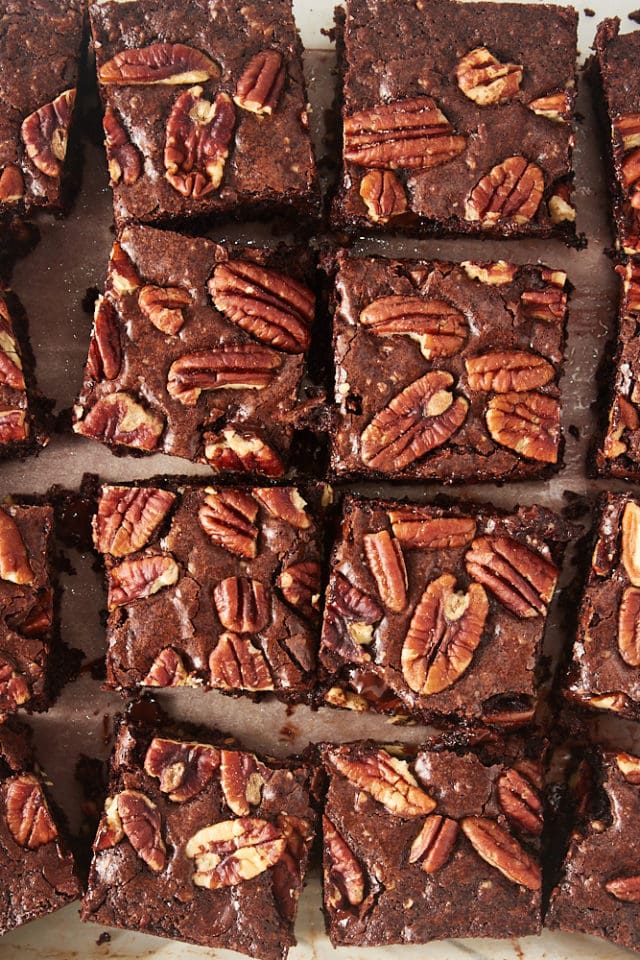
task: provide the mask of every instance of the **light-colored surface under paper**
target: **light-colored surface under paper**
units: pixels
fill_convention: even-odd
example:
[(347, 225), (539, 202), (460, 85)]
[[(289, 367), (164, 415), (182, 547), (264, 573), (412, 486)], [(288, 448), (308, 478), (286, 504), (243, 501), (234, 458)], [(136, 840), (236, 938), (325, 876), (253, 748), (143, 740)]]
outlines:
[[(565, 504), (564, 491), (593, 495), (603, 484), (585, 479), (584, 460), (594, 421), (590, 405), (595, 399), (595, 371), (614, 320), (617, 285), (610, 259), (605, 255), (612, 242), (607, 220), (605, 179), (590, 107), (588, 86), (583, 83), (578, 108), (585, 118), (577, 130), (576, 166), (578, 227), (589, 239), (587, 250), (568, 250), (558, 242), (407, 241), (368, 241), (356, 249), (398, 255), (450, 258), (506, 258), (517, 262), (540, 261), (567, 271), (576, 289), (571, 304), (567, 366), (563, 383), (566, 468), (549, 483), (529, 483), (498, 488), (488, 485), (458, 491), (460, 496), (490, 499), (505, 506), (536, 501), (560, 510)], [(80, 305), (88, 287), (102, 287), (112, 234), (110, 196), (103, 152), (89, 142), (84, 144), (83, 184), (67, 220), (40, 219), (41, 241), (33, 253), (16, 266), (12, 285), (27, 309), (41, 389), (56, 402), (58, 411), (70, 407), (80, 383), (91, 321)], [(184, 690), (159, 697), (171, 713), (228, 729), (250, 747), (280, 754), (303, 748), (310, 740), (370, 737), (418, 742), (422, 735), (421, 727), (397, 727), (382, 719), (326, 710), (315, 713), (299, 706), (291, 715), (282, 704), (233, 700), (214, 693)], [(52, 791), (68, 812), (73, 828), (79, 823), (79, 790), (72, 770), (78, 753), (107, 756), (110, 719), (124, 704), (119, 697), (103, 692), (87, 672), (66, 688), (50, 713), (31, 718), (39, 754), (53, 783)], [(208, 950), (112, 929), (110, 943), (95, 944), (103, 928), (79, 923), (76, 904), (16, 931), (0, 939), (0, 960), (99, 960), (152, 956), (172, 960), (212, 957), (232, 959), (238, 954)], [(0, 494), (44, 492), (53, 482), (77, 488), (85, 471), (97, 472), (106, 480), (135, 480), (162, 473), (207, 474), (207, 470), (170, 457), (117, 458), (101, 445), (69, 435), (57, 435), (39, 458), (0, 466)], [(546, 933), (542, 937), (511, 941), (460, 941), (369, 950), (343, 948), (335, 955), (341, 960), (452, 960), (457, 957), (509, 960), (608, 960), (633, 955), (591, 938)], [(89, 660), (102, 656), (104, 631), (98, 616), (105, 598), (99, 575), (92, 568), (93, 558), (69, 552), (75, 575), (63, 574), (63, 631), (69, 645), (82, 647)], [(291, 954), (292, 960), (327, 960), (334, 954), (323, 932), (318, 876), (312, 877), (302, 899), (297, 930), (299, 945)], [(330, 72), (334, 60), (330, 54), (312, 54), (306, 59), (315, 128), (320, 129), (324, 107), (331, 101)], [(317, 0), (311, 4), (294, 3), (306, 47), (327, 47), (320, 30), (331, 26), (333, 1)], [(625, 15), (640, 5), (640, 0), (611, 3), (588, 3), (598, 14), (592, 19), (581, 14), (580, 47), (587, 54), (598, 22), (604, 15)], [(556, 650), (565, 640), (560, 629), (562, 594), (551, 613), (548, 647)], [(635, 734), (631, 724), (617, 724), (616, 731), (629, 742)], [(234, 227), (211, 235), (242, 237), (242, 231)], [(432, 496), (437, 487), (419, 487), (420, 495)], [(580, 440), (568, 434), (569, 424), (579, 427)], [(634, 27), (624, 18), (623, 31)], [(395, 488), (399, 496), (410, 488)], [(565, 582), (573, 571), (568, 564)]]

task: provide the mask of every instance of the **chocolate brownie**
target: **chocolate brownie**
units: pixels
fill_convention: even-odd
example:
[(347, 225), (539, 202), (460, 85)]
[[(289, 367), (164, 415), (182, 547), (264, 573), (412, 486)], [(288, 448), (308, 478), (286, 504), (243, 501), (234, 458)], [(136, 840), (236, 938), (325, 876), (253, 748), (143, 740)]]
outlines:
[(68, 142), (73, 129), (79, 66), (84, 36), (84, 0), (5, 0), (2, 6), (2, 23), (0, 31), (0, 60), (2, 64), (0, 83), (0, 216), (38, 207), (57, 208), (63, 204), (63, 186)]
[(562, 441), (559, 381), (563, 370), (568, 288), (566, 273), (544, 267), (467, 261), (457, 264), (432, 261), (350, 257), (343, 251), (326, 266), (332, 274), (333, 345), (335, 368), (335, 404), (330, 466), (337, 477), (437, 479), (443, 482), (503, 480), (546, 475), (561, 464)]
[(0, 290), (0, 459), (29, 454), (47, 445), (50, 439), (44, 423), (48, 420), (48, 402), (43, 398), (36, 385), (34, 372), (35, 364), (27, 334), (27, 319), (24, 311), (16, 296), (9, 290)]
[(479, 753), (423, 747), (412, 757), (367, 741), (338, 746), (324, 745), (322, 754), (329, 785), (326, 792), (323, 817), (324, 903), (328, 931), (333, 945), (379, 946), (397, 943), (425, 943), (432, 940), (459, 937), (517, 937), (541, 932), (541, 890), (540, 839), (544, 824), (543, 773), (539, 753), (504, 747)]
[(311, 401), (302, 388), (316, 299), (308, 286), (310, 261), (306, 253), (227, 247), (207, 240), (141, 227), (126, 228), (112, 249), (105, 295), (98, 300), (82, 390), (75, 411), (74, 431), (124, 451), (161, 452), (209, 465), (217, 472), (279, 477), (287, 470), (289, 450), (297, 429), (306, 426)]
[(34, 770), (30, 731), (25, 725), (6, 719), (0, 725), (0, 936), (15, 927), (50, 913), (79, 897), (81, 892), (72, 855), (66, 843), (64, 821), (50, 803), (42, 777)]
[(347, 0), (346, 13), (338, 9), (336, 30), (342, 82), (342, 168), (332, 211), (333, 225), (346, 230), (397, 228), (417, 232), (479, 234), (505, 237), (562, 235), (568, 240), (574, 236), (575, 209), (571, 206), (573, 129), (576, 76), (577, 13), (572, 7), (505, 3), (465, 3), (448, 0)]
[(520, 507), (510, 514), (489, 506), (464, 505), (443, 507), (345, 497), (341, 530), (332, 554), (319, 658), (323, 700), (334, 705), (391, 712), (401, 711), (427, 723), (439, 719), (476, 723), (519, 724), (533, 717), (540, 680), (540, 663), (548, 608), (554, 594), (564, 547), (571, 533), (565, 522), (541, 507)]
[(309, 768), (294, 760), (280, 762), (228, 747), (220, 736), (166, 731), (122, 723), (112, 755), (109, 794), (94, 845), (94, 856), (83, 906), (82, 919), (204, 945), (238, 950), (251, 956), (271, 960), (284, 958), (295, 941), (293, 927), (315, 828), (315, 814), (309, 798)]
[(107, 686), (132, 691), (141, 686), (200, 686), (235, 693), (271, 692), (288, 701), (307, 700), (314, 685), (319, 623), (318, 611), (321, 586), (320, 504), (327, 491), (321, 485), (304, 491), (309, 505), (295, 487), (241, 489), (231, 488), (124, 486), (103, 486), (94, 523), (94, 543), (105, 559), (108, 587)]
[(105, 108), (104, 129), (117, 225), (129, 221), (153, 223), (222, 214), (240, 216), (260, 212), (286, 212), (304, 217), (317, 216), (319, 205), (317, 177), (308, 125), (307, 100), (302, 67), (302, 49), (293, 18), (291, 0), (267, 0), (255, 5), (239, 0), (223, 0), (213, 6), (206, 0), (142, 0), (132, 3), (104, 0), (89, 5), (100, 88)]

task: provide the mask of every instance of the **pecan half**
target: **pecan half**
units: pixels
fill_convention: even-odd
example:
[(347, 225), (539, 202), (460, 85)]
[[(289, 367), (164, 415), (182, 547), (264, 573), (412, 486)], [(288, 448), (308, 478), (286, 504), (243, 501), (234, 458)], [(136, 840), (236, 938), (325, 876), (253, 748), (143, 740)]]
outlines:
[(67, 150), (68, 137), (77, 91), (73, 88), (65, 91), (54, 100), (38, 109), (24, 120), (21, 127), (21, 135), (29, 158), (39, 171), (49, 177), (61, 177)]
[(261, 800), (262, 790), (268, 776), (269, 771), (253, 754), (237, 751), (222, 750), (220, 761), (220, 783), (225, 800), (232, 812), (238, 816), (248, 816), (251, 811), (251, 807), (259, 804)]
[(480, 106), (502, 103), (514, 97), (519, 90), (523, 75), (523, 66), (510, 63), (502, 63), (485, 47), (477, 47), (464, 56), (459, 62), (456, 68), (456, 76), (459, 88), (468, 98)]
[(227, 389), (238, 390), (261, 390), (270, 385), (282, 364), (281, 358), (272, 350), (265, 347), (251, 344), (238, 344), (184, 355), (171, 364), (168, 375), (167, 389), (171, 397), (188, 406), (195, 406), (202, 391)]
[(220, 822), (200, 830), (189, 839), (185, 847), (185, 856), (195, 861), (194, 885), (211, 889), (217, 889), (238, 884), (244, 880), (250, 880), (272, 867), (280, 861), (286, 851), (286, 840), (280, 828), (263, 819), (246, 817)]
[(109, 576), (108, 606), (110, 610), (122, 605), (151, 596), (164, 588), (175, 584), (179, 577), (179, 568), (174, 558), (167, 554), (156, 554), (122, 561), (118, 566), (111, 568)]
[(501, 260), (494, 263), (486, 263), (471, 261), (463, 261), (461, 265), (468, 277), (473, 280), (477, 280), (482, 283), (490, 285), (501, 285), (513, 282), (518, 272), (519, 266)]
[(487, 406), (486, 421), (489, 433), (493, 440), (525, 457), (545, 463), (555, 464), (558, 459), (561, 432), (560, 421), (560, 405), (558, 400), (550, 396), (536, 392), (512, 393), (499, 394), (490, 398)]
[(26, 410), (18, 408), (6, 408), (0, 410), (0, 445), (23, 440), (29, 435), (29, 423), (26, 417)]
[(177, 97), (168, 119), (164, 155), (165, 177), (174, 189), (184, 196), (199, 199), (218, 189), (221, 183), (235, 124), (235, 109), (229, 96), (224, 91), (217, 94), (213, 103), (202, 97), (202, 87), (195, 86)]
[(359, 756), (348, 746), (339, 746), (333, 748), (329, 753), (330, 762), (351, 784), (370, 795), (393, 815), (406, 819), (422, 817), (432, 812), (436, 803), (417, 783), (406, 762), (390, 755), (386, 750), (380, 749), (374, 750)]
[(321, 583), (321, 565), (316, 561), (303, 561), (284, 568), (277, 578), (276, 583), (287, 603), (308, 618), (316, 618), (319, 612)]
[(310, 326), (313, 322), (315, 310), (315, 297), (310, 290), (287, 275), (249, 261), (233, 260), (217, 264), (208, 285), (209, 292), (216, 308), (231, 322), (237, 325), (260, 341), (288, 353), (302, 353), (308, 349), (310, 342)]
[(468, 376), (468, 383), (471, 390), (492, 391), (498, 393), (523, 392), (544, 386), (553, 380), (555, 375), (554, 367), (546, 360), (537, 354), (527, 351), (497, 351), (466, 359), (465, 364)]
[(322, 820), (325, 856), (324, 873), (324, 892), (325, 902), (334, 909), (344, 907), (348, 905), (357, 906), (363, 902), (365, 890), (365, 876), (361, 867), (345, 840), (328, 817), (324, 814)]
[(226, 428), (220, 433), (204, 432), (203, 437), (205, 461), (217, 472), (239, 472), (262, 475), (267, 477), (278, 478), (285, 474), (286, 468), (278, 453), (257, 434), (243, 431), (241, 434), (232, 428)]
[(112, 302), (106, 297), (100, 296), (96, 299), (92, 336), (88, 356), (86, 372), (87, 376), (94, 380), (113, 380), (121, 370), (122, 352), (118, 315)]
[(538, 552), (509, 537), (503, 536), (479, 537), (474, 541), (465, 558), (466, 569), (472, 578), (486, 587), (512, 613), (522, 619), (533, 618), (544, 614), (553, 595), (558, 576), (557, 568)]
[(541, 869), (535, 861), (508, 832), (495, 821), (482, 817), (474, 816), (465, 818), (460, 823), (461, 828), (480, 857), (510, 880), (532, 890), (539, 890), (541, 886)]
[(99, 824), (94, 844), (94, 849), (96, 852), (116, 846), (125, 836), (117, 806), (117, 796), (111, 796), (106, 798), (104, 805), (103, 813)]
[(107, 106), (104, 113), (103, 124), (105, 136), (105, 145), (108, 161), (108, 166), (110, 177), (110, 185), (113, 186), (121, 182), (129, 187), (139, 180), (143, 170), (143, 159), (139, 150), (133, 144), (121, 120), (111, 106)]
[(220, 751), (212, 745), (193, 742), (177, 741), (156, 737), (151, 742), (145, 755), (144, 768), (147, 774), (159, 780), (159, 787), (162, 792), (168, 794), (169, 800), (178, 803), (186, 802), (200, 793), (213, 779), (214, 775), (220, 764)]
[(25, 190), (23, 174), (18, 167), (10, 164), (4, 167), (0, 176), (0, 201), (7, 203), (14, 203), (23, 198)]
[(164, 869), (166, 862), (166, 849), (161, 833), (161, 817), (156, 805), (141, 792), (127, 789), (119, 793), (116, 798), (117, 810), (124, 833), (137, 854), (150, 869), (157, 873)]
[(142, 282), (139, 274), (131, 259), (117, 240), (112, 246), (109, 265), (109, 279), (113, 294), (118, 297), (135, 292), (141, 286)]
[(239, 490), (215, 490), (208, 488), (203, 503), (198, 512), (199, 523), (214, 545), (218, 546), (241, 558), (252, 559), (257, 555), (258, 528), (254, 524), (259, 508), (257, 503), (251, 495)]
[(162, 649), (153, 662), (147, 674), (142, 681), (142, 686), (166, 687), (189, 686), (194, 685), (192, 679), (188, 673), (181, 657), (171, 646)]
[(326, 604), (322, 632), (322, 645), (343, 653), (351, 660), (362, 662), (369, 657), (358, 648), (371, 642), (373, 638), (373, 625), (383, 618), (384, 611), (375, 599), (338, 571), (333, 574), (330, 592), (330, 598)]
[(73, 430), (77, 433), (107, 442), (150, 451), (157, 449), (160, 437), (164, 429), (164, 419), (161, 415), (146, 409), (129, 394), (123, 391), (117, 391), (100, 397), (84, 416), (74, 424)]
[(629, 782), (635, 785), (640, 785), (640, 757), (634, 756), (627, 753), (622, 753), (617, 755), (616, 760), (617, 765), (624, 778)]
[(254, 496), (271, 515), (293, 527), (302, 530), (309, 529), (312, 524), (312, 520), (306, 509), (307, 503), (295, 487), (266, 487), (254, 489)]
[(476, 521), (469, 517), (439, 517), (421, 518), (400, 509), (388, 513), (394, 535), (407, 548), (433, 549), (435, 550), (456, 548), (464, 545), (473, 539), (476, 529)]
[(640, 505), (630, 499), (625, 506), (622, 518), (621, 560), (626, 573), (633, 586), (640, 587)]
[(411, 845), (409, 856), (409, 863), (420, 862), (421, 869), (428, 874), (433, 874), (442, 868), (448, 861), (454, 848), (458, 833), (458, 826), (457, 822), (449, 818), (438, 815), (432, 815), (427, 817), (420, 831)]
[(537, 290), (526, 290), (521, 294), (520, 303), (520, 309), (526, 318), (552, 322), (561, 321), (566, 313), (567, 295), (562, 288), (563, 284), (560, 288)]
[(640, 902), (640, 875), (619, 877), (605, 883), (605, 890), (619, 900), (625, 902), (630, 902), (635, 903)]
[(5, 314), (6, 305), (0, 299), (0, 322), (4, 321), (4, 328), (0, 327), (0, 383), (20, 391), (25, 391), (25, 382), (19, 348), (14, 334), (11, 320), (7, 309)]
[(542, 170), (535, 164), (520, 156), (512, 156), (492, 168), (490, 172), (479, 181), (472, 191), (466, 203), (465, 212), (466, 219), (473, 222), (480, 221), (484, 227), (490, 227), (501, 221), (510, 220), (517, 224), (524, 224), (533, 219), (541, 202), (544, 190), (544, 176)]
[(603, 456), (608, 459), (615, 459), (628, 451), (628, 443), (621, 439), (626, 430), (634, 431), (640, 429), (640, 417), (636, 408), (623, 395), (617, 395), (614, 400), (610, 411), (608, 428), (603, 445)]
[(210, 682), (213, 687), (231, 690), (265, 691), (274, 689), (274, 684), (269, 667), (262, 651), (253, 645), (248, 636), (226, 633), (221, 635), (209, 658)]
[(157, 329), (170, 335), (176, 335), (181, 329), (185, 321), (184, 308), (191, 304), (191, 296), (187, 291), (177, 287), (163, 287), (152, 285), (145, 285), (138, 293), (138, 304), (141, 311)]
[(623, 593), (618, 614), (618, 631), (617, 635), (618, 649), (621, 657), (629, 666), (636, 667), (640, 665), (640, 589), (633, 587), (628, 587)]
[(26, 677), (18, 670), (12, 658), (0, 650), (0, 711), (12, 711), (31, 699), (31, 689)]
[(405, 214), (408, 208), (408, 202), (404, 187), (396, 174), (390, 170), (369, 170), (360, 181), (359, 192), (366, 207), (369, 219), (378, 223), (386, 223), (395, 217)]
[(285, 67), (281, 53), (274, 49), (267, 49), (255, 54), (246, 65), (240, 78), (237, 82), (235, 93), (233, 99), (236, 105), (247, 111), (260, 115), (271, 115), (276, 108), (283, 90), (286, 77)]
[(405, 608), (407, 601), (407, 588), (408, 584), (406, 567), (400, 543), (390, 535), (388, 531), (384, 530), (379, 532), (365, 535), (363, 542), (366, 561), (375, 581), (380, 598), (385, 606), (393, 612), (399, 613)]
[(213, 598), (217, 613), (223, 627), (236, 633), (256, 633), (264, 629), (270, 618), (270, 597), (262, 582), (240, 577), (231, 577), (223, 580), (216, 585), (213, 591)]
[(525, 763), (508, 769), (499, 777), (496, 784), (499, 803), (503, 811), (511, 823), (516, 827), (532, 835), (540, 836), (543, 829), (543, 805), (540, 793), (541, 780), (539, 766)]
[(124, 49), (99, 68), (99, 79), (101, 83), (128, 86), (162, 84), (173, 85), (202, 82), (220, 77), (220, 67), (201, 51), (181, 43), (168, 43), (158, 42), (145, 47)]
[(139, 550), (147, 544), (164, 520), (176, 499), (176, 494), (159, 488), (145, 487), (105, 486), (102, 490), (97, 512), (93, 522), (93, 539), (96, 550), (120, 558)]
[(50, 812), (40, 784), (34, 775), (22, 774), (6, 781), (6, 810), (7, 824), (16, 843), (25, 848), (35, 849), (48, 843), (58, 836), (58, 831)]
[(482, 636), (488, 611), (488, 601), (484, 589), (478, 584), (471, 584), (467, 593), (455, 592), (456, 578), (453, 574), (444, 574), (427, 586), (415, 610), (402, 647), (401, 662), (403, 675), (411, 690), (422, 695), (438, 693), (455, 683), (467, 670)]
[(571, 100), (567, 90), (562, 90), (530, 101), (527, 105), (530, 110), (536, 114), (557, 123), (567, 122), (569, 120), (571, 111)]
[(401, 99), (386, 104), (382, 103), (344, 118), (343, 132), (344, 138), (343, 153), (345, 160), (373, 169), (398, 168), (425, 169), (445, 163), (457, 156), (466, 149), (466, 137), (456, 135), (449, 121), (431, 96)]
[(362, 311), (359, 318), (360, 323), (376, 336), (384, 337), (402, 335), (407, 336), (419, 343), (422, 354), (427, 359), (454, 355), (462, 349), (468, 336), (468, 325), (463, 314), (445, 301), (414, 296), (390, 295), (376, 300), (366, 306)]
[(20, 585), (28, 584), (33, 582), (34, 576), (28, 558), (26, 547), (16, 521), (6, 510), (0, 507), (0, 579)]

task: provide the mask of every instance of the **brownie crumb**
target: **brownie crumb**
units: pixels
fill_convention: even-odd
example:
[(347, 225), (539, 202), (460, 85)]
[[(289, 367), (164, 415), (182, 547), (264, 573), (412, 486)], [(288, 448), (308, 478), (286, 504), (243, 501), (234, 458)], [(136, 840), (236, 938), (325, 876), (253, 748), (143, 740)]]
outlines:
[(580, 439), (580, 430), (576, 425), (572, 424), (568, 428), (569, 434), (576, 440)]
[(628, 19), (636, 23), (640, 23), (640, 9), (633, 11), (628, 14)]
[(97, 938), (96, 943), (97, 946), (100, 946), (106, 943), (111, 943), (111, 936), (107, 931), (101, 933), (99, 937)]
[(584, 8), (584, 12), (585, 16), (589, 17), (593, 17), (595, 16), (595, 12), (596, 11), (591, 8)]

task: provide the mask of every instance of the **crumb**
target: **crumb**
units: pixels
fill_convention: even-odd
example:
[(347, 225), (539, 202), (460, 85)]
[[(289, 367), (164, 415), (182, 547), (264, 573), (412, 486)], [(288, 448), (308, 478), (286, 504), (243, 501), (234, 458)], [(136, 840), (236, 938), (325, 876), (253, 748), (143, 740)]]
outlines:
[(580, 438), (580, 430), (576, 425), (572, 424), (568, 428), (569, 433), (574, 439), (579, 440)]
[(632, 21), (636, 23), (640, 23), (640, 10), (637, 10), (633, 11), (628, 14), (628, 18)]
[(584, 12), (585, 16), (589, 17), (593, 17), (595, 16), (595, 12), (596, 11), (591, 8), (584, 8)]
[(96, 946), (100, 946), (111, 941), (111, 936), (107, 931), (101, 933), (96, 942)]

